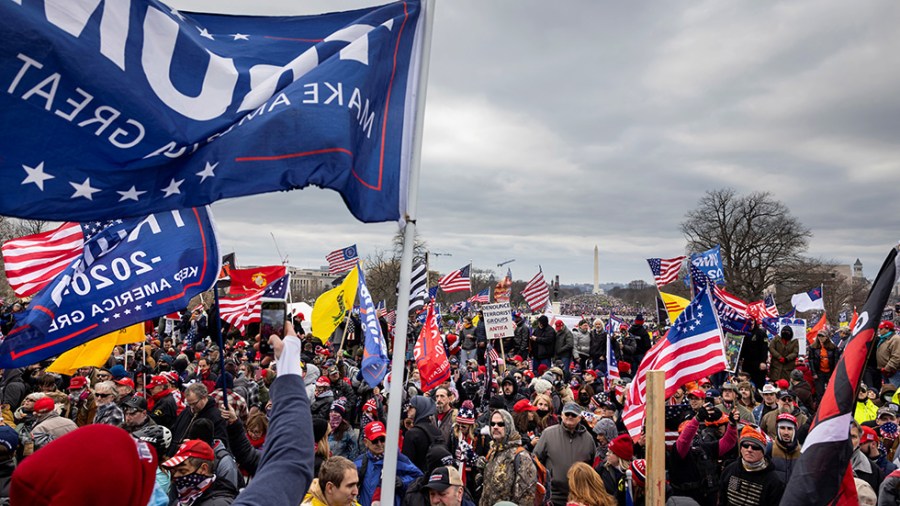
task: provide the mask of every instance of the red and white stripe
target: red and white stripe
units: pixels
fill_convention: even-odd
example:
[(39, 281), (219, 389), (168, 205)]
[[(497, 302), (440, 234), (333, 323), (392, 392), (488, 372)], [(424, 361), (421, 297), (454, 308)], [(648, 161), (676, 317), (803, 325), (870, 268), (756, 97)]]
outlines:
[(438, 282), (440, 289), (445, 292), (448, 293), (463, 291), (471, 291), (471, 283), (470, 278), (465, 272), (464, 274), (463, 268), (455, 270), (440, 278)]
[(676, 280), (681, 269), (684, 260), (687, 256), (681, 256), (669, 259), (658, 258), (660, 264), (660, 274), (657, 276), (653, 276), (658, 287), (661, 287), (670, 283)]
[(716, 285), (712, 285), (714, 296), (720, 300), (743, 317), (748, 318), (750, 317), (749, 312), (749, 304), (740, 298), (728, 292)]
[(261, 298), (266, 289), (262, 289), (243, 297), (234, 299), (226, 298), (220, 298), (220, 315), (221, 319), (238, 328), (243, 332), (248, 324), (260, 321), (261, 307)]
[(549, 284), (545, 281), (542, 271), (539, 271), (528, 283), (523, 290), (522, 294), (532, 311), (538, 311), (544, 309), (550, 302)]
[(492, 347), (487, 352), (487, 358), (493, 363), (499, 366), (500, 362), (500, 358), (499, 355), (496, 350)]
[(8, 281), (17, 296), (21, 298), (35, 294), (48, 284), (83, 253), (84, 238), (81, 226), (77, 223), (65, 223), (57, 229), (42, 233), (26, 236), (8, 241), (1, 247)]
[(725, 358), (721, 332), (716, 329), (688, 338), (682, 339), (674, 344), (668, 340), (667, 336), (656, 343), (650, 350), (640, 365), (628, 393), (628, 404), (623, 412), (623, 421), (631, 437), (636, 437), (640, 432), (645, 413), (647, 370), (665, 370), (665, 398), (670, 397), (679, 386), (687, 382), (708, 376), (722, 370), (725, 365)]

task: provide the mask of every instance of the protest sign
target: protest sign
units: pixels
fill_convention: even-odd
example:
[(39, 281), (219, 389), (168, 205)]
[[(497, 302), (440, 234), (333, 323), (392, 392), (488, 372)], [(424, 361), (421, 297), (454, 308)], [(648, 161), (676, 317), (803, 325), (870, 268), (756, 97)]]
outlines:
[(730, 333), (725, 333), (724, 338), (724, 343), (727, 366), (726, 371), (733, 373), (738, 370), (738, 364), (743, 341), (743, 336)]
[(791, 327), (793, 334), (793, 339), (799, 341), (799, 354), (806, 356), (806, 346), (807, 348), (806, 335), (807, 323), (805, 319), (782, 318), (778, 320), (778, 328), (779, 332), (786, 326)]
[(483, 314), (485, 322), (485, 327), (488, 339), (499, 339), (505, 337), (510, 337), (514, 335), (515, 325), (512, 320), (511, 315), (511, 309), (509, 303), (498, 303), (494, 304), (487, 304), (482, 307)]

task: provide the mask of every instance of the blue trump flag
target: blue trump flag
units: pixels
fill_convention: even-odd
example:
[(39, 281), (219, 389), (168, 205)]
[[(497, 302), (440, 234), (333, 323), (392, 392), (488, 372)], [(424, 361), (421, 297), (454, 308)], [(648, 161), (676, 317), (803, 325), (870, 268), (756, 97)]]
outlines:
[(363, 272), (360, 268), (358, 279), (358, 303), (360, 320), (364, 333), (364, 347), (360, 370), (363, 378), (370, 387), (374, 388), (381, 383), (387, 372), (387, 368), (390, 361), (387, 355), (387, 347), (381, 331), (381, 326), (378, 319), (374, 303), (366, 284)]
[(717, 284), (724, 284), (725, 281), (720, 250), (720, 246), (716, 245), (715, 247), (703, 252), (691, 254), (691, 264), (696, 267), (705, 274), (708, 279)]
[(216, 282), (220, 261), (215, 234), (208, 208), (195, 208), (157, 213), (147, 217), (112, 221), (105, 224), (95, 224), (96, 233), (85, 237), (84, 253), (35, 296), (24, 313), (16, 319), (15, 326), (0, 343), (0, 368), (22, 367), (59, 354), (107, 333), (173, 312), (184, 310), (191, 298), (210, 288)]
[(0, 80), (5, 93), (0, 94), (4, 120), (0, 126), (0, 185), (9, 190), (0, 202), (0, 214), (35, 219), (86, 221), (142, 216), (161, 211), (202, 206), (221, 199), (315, 186), (337, 190), (354, 216), (365, 222), (391, 221), (403, 217), (415, 113), (416, 75), (421, 56), (420, 3), (412, 0), (348, 12), (296, 17), (231, 16), (181, 13), (155, 0), (120, 2), (34, 1), (0, 3)]

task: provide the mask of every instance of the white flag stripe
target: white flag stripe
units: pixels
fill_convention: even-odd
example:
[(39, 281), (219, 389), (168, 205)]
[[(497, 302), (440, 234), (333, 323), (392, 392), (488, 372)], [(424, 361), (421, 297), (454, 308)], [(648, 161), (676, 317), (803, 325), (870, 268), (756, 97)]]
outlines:
[(16, 280), (23, 285), (45, 277), (49, 273), (57, 273), (72, 263), (73, 258), (64, 258), (44, 267), (41, 262), (29, 262), (18, 263), (14, 265), (8, 263), (4, 265), (7, 271), (12, 271), (30, 267), (32, 265), (41, 265), (37, 270), (30, 270), (25, 274), (16, 276)]

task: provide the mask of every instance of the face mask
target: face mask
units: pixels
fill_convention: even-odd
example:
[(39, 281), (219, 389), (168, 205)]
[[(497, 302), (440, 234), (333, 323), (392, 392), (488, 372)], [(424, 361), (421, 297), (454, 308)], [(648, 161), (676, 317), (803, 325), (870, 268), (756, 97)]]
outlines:
[(587, 405), (590, 401), (590, 397), (591, 396), (582, 394), (583, 395), (579, 395), (579, 403), (583, 405)]
[(549, 414), (549, 410), (542, 409), (538, 409), (536, 412), (540, 417), (544, 417), (548, 415)]
[(179, 495), (184, 495), (193, 489), (197, 489), (201, 483), (211, 477), (202, 475), (196, 472), (190, 474), (174, 478), (173, 480)]
[(339, 414), (332, 412), (331, 414), (330, 412), (329, 424), (332, 430), (335, 430), (341, 423), (343, 419), (342, 418)]

